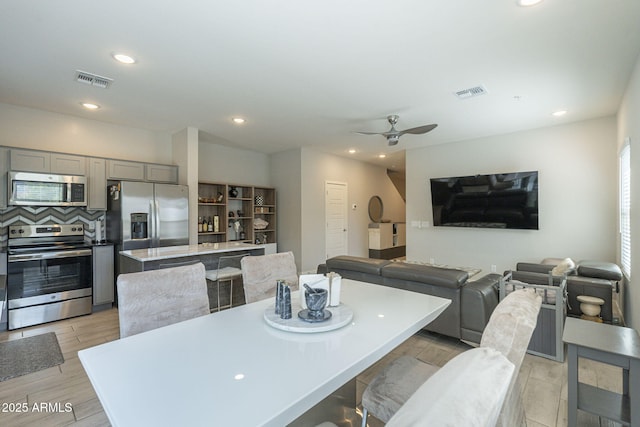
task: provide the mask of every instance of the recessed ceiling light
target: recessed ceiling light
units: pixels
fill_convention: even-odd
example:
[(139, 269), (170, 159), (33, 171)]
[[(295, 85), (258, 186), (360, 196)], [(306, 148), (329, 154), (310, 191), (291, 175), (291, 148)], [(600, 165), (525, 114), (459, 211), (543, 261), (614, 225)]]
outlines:
[(386, 158), (386, 154), (380, 154), (378, 157), (382, 159), (382, 158)]
[(243, 124), (247, 121), (244, 118), (240, 117), (235, 117), (231, 120), (236, 124)]
[(92, 110), (96, 110), (100, 108), (100, 106), (96, 104), (87, 102), (81, 103), (81, 105), (87, 109)]
[(520, 6), (524, 7), (533, 6), (538, 4), (542, 2), (542, 0), (517, 0), (517, 4)]
[(559, 110), (552, 113), (552, 115), (556, 117), (564, 116), (568, 112), (565, 110)]
[(356, 150), (354, 149), (350, 149), (349, 148), (348, 153), (353, 154), (357, 153), (356, 152)]
[(112, 56), (115, 60), (121, 63), (126, 64), (133, 64), (137, 62), (136, 59), (128, 55), (120, 53), (113, 53)]

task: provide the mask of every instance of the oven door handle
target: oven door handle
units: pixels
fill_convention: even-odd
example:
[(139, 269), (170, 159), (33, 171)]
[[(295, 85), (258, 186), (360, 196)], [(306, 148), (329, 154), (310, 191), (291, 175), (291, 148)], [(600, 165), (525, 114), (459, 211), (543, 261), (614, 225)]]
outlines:
[(82, 250), (60, 251), (47, 252), (35, 254), (24, 254), (8, 255), (8, 262), (14, 262), (29, 261), (45, 259), (68, 258), (73, 257), (92, 256), (92, 249), (80, 249)]

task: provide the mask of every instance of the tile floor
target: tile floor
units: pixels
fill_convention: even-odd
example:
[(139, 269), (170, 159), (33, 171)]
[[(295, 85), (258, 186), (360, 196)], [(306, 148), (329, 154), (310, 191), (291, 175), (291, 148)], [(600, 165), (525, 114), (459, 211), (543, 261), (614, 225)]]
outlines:
[[(0, 342), (52, 331), (56, 333), (65, 359), (62, 365), (9, 380), (0, 383), (0, 426), (6, 427), (21, 426), (109, 426), (109, 422), (95, 393), (77, 357), (77, 351), (119, 338), (117, 310), (112, 309), (90, 315), (14, 331), (0, 332)], [(567, 426), (567, 368), (564, 364), (536, 356), (526, 355), (520, 372), (526, 415), (529, 427), (544, 427)], [(381, 366), (398, 355), (409, 354), (427, 362), (441, 366), (456, 355), (471, 347), (451, 338), (425, 332), (420, 332), (401, 345), (375, 365), (357, 377), (358, 400), (367, 384)], [(621, 373), (619, 369), (582, 359), (579, 373), (581, 381), (617, 392), (621, 391)], [(11, 404), (26, 404), (30, 407), (38, 402), (71, 403), (72, 411), (22, 413), (8, 410)], [(609, 424), (585, 413), (579, 413), (580, 426), (588, 427)], [(376, 427), (383, 424), (370, 417), (369, 426)]]

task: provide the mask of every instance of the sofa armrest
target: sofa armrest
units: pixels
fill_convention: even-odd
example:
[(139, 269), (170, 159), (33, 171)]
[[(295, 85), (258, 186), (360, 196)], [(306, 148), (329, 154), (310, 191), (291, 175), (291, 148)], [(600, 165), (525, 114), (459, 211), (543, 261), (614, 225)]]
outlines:
[(473, 342), (479, 343), (481, 338), (482, 333), (493, 311), (499, 302), (498, 284), (502, 276), (498, 274), (488, 274), (477, 280), (469, 282), (462, 288), (461, 299), (461, 329), (462, 339)]

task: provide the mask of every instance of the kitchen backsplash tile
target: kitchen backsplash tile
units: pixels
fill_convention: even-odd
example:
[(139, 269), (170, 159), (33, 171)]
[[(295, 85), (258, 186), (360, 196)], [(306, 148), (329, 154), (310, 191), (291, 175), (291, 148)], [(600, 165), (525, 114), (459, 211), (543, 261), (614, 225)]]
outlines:
[(0, 245), (6, 246), (8, 231), (8, 226), (13, 225), (66, 224), (84, 223), (85, 237), (88, 240), (93, 240), (95, 236), (95, 232), (93, 222), (97, 220), (105, 220), (105, 211), (89, 211), (84, 208), (74, 207), (10, 207), (0, 211)]

